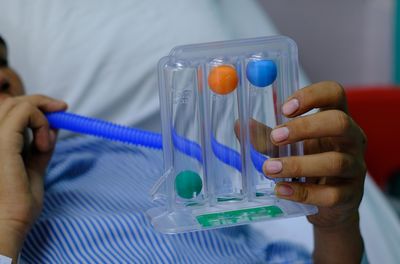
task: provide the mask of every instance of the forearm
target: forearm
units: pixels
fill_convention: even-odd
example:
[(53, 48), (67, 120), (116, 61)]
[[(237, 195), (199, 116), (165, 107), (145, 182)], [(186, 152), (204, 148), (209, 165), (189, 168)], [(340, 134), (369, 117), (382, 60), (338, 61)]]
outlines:
[(22, 247), (23, 241), (23, 239), (20, 234), (18, 234), (8, 228), (8, 227), (4, 226), (0, 226), (0, 255), (6, 256), (12, 258), (13, 262), (11, 263), (17, 263), (19, 253)]
[(315, 246), (313, 258), (314, 258), (314, 263), (360, 263), (364, 249), (363, 242), (359, 227), (359, 216), (358, 214), (342, 225), (334, 227), (314, 227), (314, 232)]

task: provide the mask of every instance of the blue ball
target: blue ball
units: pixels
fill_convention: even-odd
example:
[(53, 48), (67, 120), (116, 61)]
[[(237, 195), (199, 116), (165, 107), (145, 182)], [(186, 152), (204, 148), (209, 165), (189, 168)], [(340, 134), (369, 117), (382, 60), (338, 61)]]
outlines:
[(257, 87), (265, 87), (270, 85), (276, 80), (277, 74), (277, 67), (274, 61), (270, 60), (251, 60), (247, 65), (246, 72), (247, 78), (251, 84)]

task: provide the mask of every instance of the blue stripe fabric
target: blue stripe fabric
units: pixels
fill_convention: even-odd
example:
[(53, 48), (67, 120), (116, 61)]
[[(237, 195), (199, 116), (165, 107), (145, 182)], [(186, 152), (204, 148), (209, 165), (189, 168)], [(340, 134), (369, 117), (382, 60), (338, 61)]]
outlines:
[(158, 150), (142, 148), (86, 137), (80, 137), (59, 142), (45, 178), (45, 195), (43, 211), (27, 238), (21, 253), (21, 263), (294, 263), (310, 263), (310, 254), (300, 246), (287, 242), (268, 241), (264, 236), (256, 232), (249, 226), (242, 226), (213, 230), (172, 235), (160, 234), (152, 228), (144, 212), (155, 205), (150, 199), (148, 192), (154, 183), (162, 173), (162, 153)]

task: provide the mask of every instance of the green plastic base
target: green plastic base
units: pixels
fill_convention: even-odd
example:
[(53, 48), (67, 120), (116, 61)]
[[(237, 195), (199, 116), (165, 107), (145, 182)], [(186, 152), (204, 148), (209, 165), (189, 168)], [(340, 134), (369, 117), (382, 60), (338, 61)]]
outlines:
[(251, 208), (247, 209), (235, 210), (217, 213), (213, 213), (200, 215), (196, 217), (197, 220), (202, 227), (214, 227), (222, 225), (227, 225), (236, 224), (244, 222), (258, 221), (261, 218), (267, 218), (265, 217), (271, 218), (279, 216), (283, 214), (283, 211), (279, 207), (275, 206), (262, 206), (264, 207)]

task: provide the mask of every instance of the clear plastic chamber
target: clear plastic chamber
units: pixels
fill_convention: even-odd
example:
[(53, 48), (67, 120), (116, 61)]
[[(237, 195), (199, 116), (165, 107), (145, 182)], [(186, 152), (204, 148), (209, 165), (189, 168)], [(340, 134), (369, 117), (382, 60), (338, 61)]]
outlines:
[[(273, 219), (313, 214), (317, 212), (316, 207), (278, 199), (274, 194), (275, 181), (262, 174), (262, 163), (269, 158), (304, 154), (302, 142), (281, 147), (274, 146), (270, 141), (270, 132), (276, 126), (289, 121), (281, 112), (281, 106), (285, 101), (298, 87), (298, 61), (296, 44), (290, 38), (279, 36), (258, 38), (180, 46), (173, 49), (168, 56), (161, 59), (158, 66), (160, 98), (162, 118), (163, 148), (165, 173), (151, 191), (153, 198), (161, 200), (164, 205), (150, 209), (147, 213), (154, 228), (163, 233), (175, 233), (230, 226)], [(305, 179), (282, 179), (286, 181), (302, 181)]]

